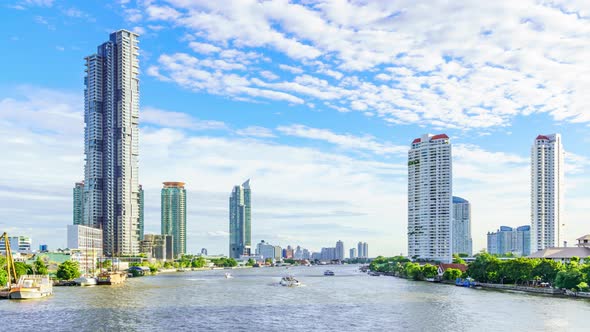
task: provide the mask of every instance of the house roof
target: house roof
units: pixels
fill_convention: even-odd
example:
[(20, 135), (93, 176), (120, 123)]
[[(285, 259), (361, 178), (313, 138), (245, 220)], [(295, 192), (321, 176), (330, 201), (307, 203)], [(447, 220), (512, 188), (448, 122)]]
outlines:
[(449, 139), (449, 137), (445, 134), (439, 134), (434, 136), (430, 139), (432, 140), (441, 139)]
[(451, 268), (460, 270), (462, 272), (466, 272), (467, 268), (468, 267), (464, 264), (448, 264), (442, 263), (438, 265), (440, 267), (442, 271), (446, 271), (446, 270)]
[(578, 241), (589, 240), (590, 242), (590, 234), (586, 234), (588, 235), (585, 235), (581, 237), (576, 239)]
[(530, 258), (538, 258), (561, 259), (571, 259), (572, 257), (585, 258), (590, 256), (590, 248), (584, 247), (554, 247), (538, 251), (528, 256)]
[(537, 136), (536, 140), (549, 140), (549, 137), (548, 137), (544, 135), (540, 135), (538, 136)]

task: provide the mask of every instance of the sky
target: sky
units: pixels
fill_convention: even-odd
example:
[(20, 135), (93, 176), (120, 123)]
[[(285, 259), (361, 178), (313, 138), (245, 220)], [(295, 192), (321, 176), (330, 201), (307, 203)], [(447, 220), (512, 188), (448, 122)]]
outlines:
[(0, 3), (0, 152), (0, 230), (32, 237), (35, 246), (44, 242), (52, 248), (66, 247), (66, 226), (72, 223), (72, 187), (83, 178), (83, 103), (84, 57), (93, 54), (114, 30), (127, 29), (140, 33), (140, 179), (145, 191), (145, 233), (160, 232), (160, 190), (164, 181), (184, 181), (188, 191), (187, 239), (189, 252), (228, 253), (228, 199), (233, 186), (252, 179), (252, 242), (265, 241), (283, 246), (300, 245), (315, 251), (342, 240), (347, 250), (360, 241), (369, 242), (369, 256), (407, 253), (407, 152), (413, 139), (427, 133), (447, 133), (453, 144), (453, 194), (471, 201), (474, 252), (486, 247), (486, 233), (502, 226), (530, 225), (530, 148), (537, 134), (561, 133), (566, 154), (565, 237), (570, 244), (589, 231), (590, 182), (590, 1), (517, 1), (263, 1), (133, 0), (103, 1), (9, 0)]

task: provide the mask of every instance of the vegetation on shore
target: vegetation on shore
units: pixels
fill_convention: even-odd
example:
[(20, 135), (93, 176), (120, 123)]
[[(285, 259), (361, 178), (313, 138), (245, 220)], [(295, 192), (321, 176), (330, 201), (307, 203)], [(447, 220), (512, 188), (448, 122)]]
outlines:
[[(583, 264), (575, 256), (570, 262), (566, 264), (548, 259), (529, 258), (523, 257), (506, 260), (502, 260), (498, 257), (487, 253), (480, 253), (475, 256), (475, 260), (467, 265), (467, 271), (463, 273), (457, 269), (447, 269), (443, 275), (443, 280), (454, 280), (459, 277), (470, 277), (479, 282), (501, 284), (511, 284), (527, 286), (535, 286), (543, 284), (551, 285), (556, 288), (577, 291), (588, 291), (590, 282), (590, 262)], [(413, 262), (404, 256), (386, 257), (379, 256), (370, 263), (369, 268), (373, 272), (392, 273), (397, 276), (415, 280), (423, 280), (437, 275), (437, 265), (427, 263), (421, 266), (418, 262)], [(461, 263), (461, 257), (456, 256), (453, 263)]]

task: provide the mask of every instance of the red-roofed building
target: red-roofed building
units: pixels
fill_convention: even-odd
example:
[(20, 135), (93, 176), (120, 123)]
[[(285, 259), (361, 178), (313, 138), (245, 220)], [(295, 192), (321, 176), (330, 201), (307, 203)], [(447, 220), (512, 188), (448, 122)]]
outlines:
[(464, 273), (467, 269), (467, 265), (463, 264), (457, 264), (451, 263), (453, 264), (446, 264), (442, 263), (438, 265), (438, 272), (439, 276), (442, 276), (446, 270), (453, 268), (453, 269), (457, 269)]
[(536, 140), (549, 140), (549, 137), (548, 137), (544, 135), (540, 135), (538, 136), (537, 136)]
[(420, 143), (421, 141), (421, 139), (419, 138), (417, 138), (413, 140), (412, 144)]
[(431, 139), (431, 140), (442, 139), (449, 139), (449, 137), (445, 134), (437, 134), (439, 135), (434, 135)]

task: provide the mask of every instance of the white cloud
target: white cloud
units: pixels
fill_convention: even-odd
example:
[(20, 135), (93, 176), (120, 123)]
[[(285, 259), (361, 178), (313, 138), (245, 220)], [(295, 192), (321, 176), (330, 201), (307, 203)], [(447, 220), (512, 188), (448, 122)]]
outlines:
[(147, 124), (156, 125), (161, 127), (182, 128), (194, 130), (212, 130), (227, 129), (226, 125), (222, 122), (218, 121), (202, 120), (197, 119), (185, 113), (166, 111), (150, 107), (145, 107), (141, 109), (141, 118), (142, 124)]
[(254, 126), (250, 126), (245, 128), (236, 130), (236, 134), (240, 135), (241, 136), (247, 136), (264, 138), (268, 138), (275, 137), (275, 136), (272, 130), (264, 127)]
[(204, 54), (215, 53), (219, 52), (222, 49), (218, 47), (208, 43), (194, 42), (194, 41), (189, 43), (189, 47), (195, 51), (195, 52)]
[(278, 131), (285, 135), (293, 136), (310, 139), (326, 141), (326, 142), (337, 145), (345, 149), (360, 150), (365, 150), (380, 155), (395, 154), (399, 155), (406, 154), (408, 150), (408, 146), (396, 146), (389, 142), (383, 143), (377, 142), (375, 138), (371, 135), (361, 136), (357, 136), (346, 134), (337, 134), (328, 129), (311, 128), (300, 124), (296, 124), (294, 125), (277, 127)]
[[(306, 103), (317, 103), (317, 99), (330, 100), (330, 107), (340, 110), (357, 111), (397, 124), (417, 123), (458, 129), (508, 127), (516, 116), (547, 113), (557, 121), (577, 123), (590, 123), (590, 103), (585, 96), (590, 95), (590, 66), (586, 60), (590, 54), (590, 46), (585, 37), (590, 31), (590, 24), (586, 17), (588, 10), (584, 3), (574, 2), (559, 5), (549, 2), (503, 0), (483, 4), (470, 2), (425, 2), (419, 5), (412, 1), (378, 2), (354, 2), (332, 1), (316, 3), (296, 3), (284, 1), (255, 2), (199, 1), (169, 1), (167, 7), (151, 1), (143, 9), (150, 19), (168, 22), (222, 49), (268, 51), (277, 52), (289, 58), (291, 65), (278, 64), (279, 68), (297, 75), (311, 77), (315, 73), (329, 77), (322, 91), (330, 90), (334, 93), (310, 93), (311, 89), (303, 89), (296, 79), (264, 88), (292, 96)], [(248, 66), (250, 74), (260, 70), (255, 66)], [(221, 90), (220, 94), (234, 95), (230, 90)], [(249, 80), (247, 73), (240, 73), (242, 80)], [(188, 83), (170, 79), (184, 86)], [(262, 88), (249, 84), (248, 89)]]

